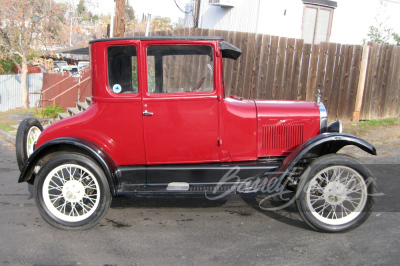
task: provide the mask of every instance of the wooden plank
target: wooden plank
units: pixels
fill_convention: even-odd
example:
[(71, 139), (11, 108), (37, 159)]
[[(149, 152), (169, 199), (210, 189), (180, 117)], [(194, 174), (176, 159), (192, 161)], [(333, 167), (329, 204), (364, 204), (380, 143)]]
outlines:
[(259, 65), (261, 57), (263, 36), (262, 34), (256, 34), (255, 38), (254, 51), (254, 58), (252, 64), (251, 76), (250, 91), (249, 99), (253, 99), (257, 98), (259, 89), (257, 86), (258, 86), (258, 77), (260, 74), (260, 69)]
[(373, 119), (378, 119), (379, 117), (380, 101), (380, 93), (384, 75), (384, 71), (386, 58), (386, 54), (388, 47), (388, 45), (383, 44), (385, 45), (380, 45), (380, 47), (378, 55), (379, 60), (378, 61), (377, 71), (375, 75), (376, 75), (376, 79), (374, 81), (374, 88), (372, 96), (372, 100), (371, 117)]
[(360, 114), (364, 92), (366, 79), (368, 62), (369, 51), (369, 47), (370, 46), (367, 45), (363, 46), (363, 48), (362, 57), (360, 67), (360, 75), (358, 83), (356, 97), (355, 104), (352, 121), (357, 122), (358, 122), (360, 118)]
[(386, 53), (384, 65), (384, 71), (381, 88), (379, 98), (380, 98), (379, 113), (379, 118), (385, 118), (385, 116), (387, 105), (390, 105), (390, 103), (386, 101), (386, 95), (388, 94), (387, 91), (389, 90), (388, 86), (389, 78), (390, 66), (390, 62), (392, 58), (392, 54), (394, 46), (390, 45), (392, 46), (388, 46)]
[(344, 119), (345, 117), (345, 107), (347, 103), (347, 94), (349, 87), (349, 81), (353, 51), (353, 46), (349, 45), (345, 45), (344, 57), (343, 70), (341, 78), (339, 93), (339, 98), (338, 107), (337, 118), (340, 119)]
[(293, 73), (290, 84), (290, 95), (288, 99), (293, 100), (297, 100), (298, 98), (298, 89), (300, 77), (301, 68), (302, 54), (303, 49), (304, 41), (303, 39), (297, 39), (296, 41), (294, 53), (293, 72)]
[(399, 117), (400, 113), (400, 60), (400, 47), (396, 46), (395, 48), (394, 46), (394, 57), (393, 55), (394, 67), (393, 72), (392, 83), (390, 87), (392, 88), (391, 97), (391, 106), (390, 108), (391, 112), (389, 113), (389, 117)]
[(395, 75), (395, 70), (396, 66), (395, 64), (398, 54), (397, 56), (397, 51), (396, 46), (393, 46), (392, 54), (390, 60), (389, 74), (388, 79), (387, 88), (387, 92), (385, 96), (384, 103), (385, 101), (385, 108), (383, 116), (385, 118), (389, 118), (393, 112), (392, 108), (393, 106), (395, 91), (393, 90), (395, 81), (394, 77)]
[(325, 78), (323, 83), (323, 87), (321, 95), (322, 95), (322, 100), (328, 112), (328, 119), (330, 115), (329, 111), (332, 107), (331, 106), (332, 102), (331, 98), (333, 81), (334, 70), (336, 61), (336, 54), (337, 44), (333, 43), (329, 43), (328, 46), (326, 69)]
[(396, 48), (398, 52), (398, 56), (396, 62), (397, 69), (395, 73), (396, 73), (396, 77), (395, 78), (396, 82), (394, 88), (394, 89), (396, 92), (395, 96), (394, 109), (393, 107), (394, 113), (392, 117), (399, 117), (400, 115), (400, 47), (396, 47)]
[(283, 85), (282, 89), (280, 93), (280, 99), (289, 100), (291, 93), (291, 85), (293, 73), (293, 63), (294, 59), (295, 45), (296, 39), (292, 38), (289, 38), (287, 42), (286, 53), (284, 72), (283, 79)]
[(240, 59), (241, 63), (240, 61), (239, 69), (237, 77), (238, 77), (236, 90), (238, 95), (242, 97), (244, 97), (246, 73), (247, 64), (247, 60), (250, 56), (251, 52), (248, 48), (249, 44), (251, 45), (251, 42), (249, 37), (250, 33), (243, 33), (243, 38), (241, 44), (242, 49), (243, 53)]
[(261, 99), (266, 99), (267, 91), (266, 92), (267, 81), (268, 59), (269, 58), (271, 37), (270, 35), (263, 35), (262, 38), (262, 44), (260, 58), (258, 68), (259, 69), (257, 83), (257, 94), (256, 98)]
[(255, 43), (256, 34), (254, 33), (249, 33), (248, 36), (247, 41), (248, 39), (247, 47), (246, 62), (244, 75), (239, 83), (239, 87), (240, 85), (242, 89), (242, 94), (244, 98), (248, 99), (252, 99), (254, 92), (251, 91), (253, 90), (252, 83), (252, 76), (254, 75), (255, 69), (254, 64), (254, 60), (256, 56)]
[(280, 99), (280, 93), (283, 87), (283, 78), (284, 72), (285, 58), (287, 43), (287, 38), (285, 37), (281, 37), (279, 41), (278, 52), (277, 63), (277, 67), (275, 73), (274, 84), (274, 88), (273, 92), (272, 99)]
[(266, 99), (273, 99), (274, 82), (276, 67), (277, 58), (278, 46), (279, 37), (277, 36), (272, 36), (271, 41), (270, 52), (269, 54), (267, 75), (266, 82)]
[(362, 50), (362, 46), (360, 45), (355, 45), (353, 48), (353, 53), (352, 64), (350, 72), (349, 81), (349, 85), (347, 94), (346, 99), (347, 97), (347, 103), (345, 106), (345, 120), (351, 121), (350, 120), (352, 119), (355, 106), (355, 103), (357, 91), (357, 87), (360, 73), (360, 69)]
[(308, 83), (307, 84), (308, 78), (309, 69), (311, 53), (312, 45), (307, 43), (303, 45), (302, 55), (302, 59), (300, 77), (298, 88), (298, 91), (297, 96), (298, 94), (297, 100), (306, 100), (307, 89)]
[[(323, 96), (324, 96), (324, 83), (326, 71), (326, 66), (328, 55), (328, 48), (329, 46), (327, 42), (322, 42), (320, 45), (320, 50), (319, 55), (317, 72), (316, 77), (316, 86), (314, 95), (318, 93)], [(324, 101), (325, 97), (322, 97), (322, 102), (323, 102), (325, 106), (329, 103), (326, 101)], [(314, 101), (316, 99), (314, 96)]]
[(308, 77), (307, 84), (306, 100), (309, 101), (315, 100), (316, 86), (316, 78), (318, 66), (319, 52), (319, 45), (314, 45), (312, 46), (310, 64)]
[[(237, 72), (239, 61), (230, 59), (225, 59), (226, 61), (229, 60), (229, 62), (227, 66), (227, 70), (225, 72), (225, 92), (227, 96), (234, 95), (233, 87), (234, 78)], [(228, 40), (231, 44), (236, 45), (238, 36), (237, 32), (235, 32), (231, 31), (228, 36)]]
[(238, 32), (237, 35), (237, 41), (238, 45), (235, 46), (239, 46), (243, 53), (240, 57), (239, 56), (237, 68), (234, 69), (234, 75), (232, 81), (232, 94), (238, 96), (242, 96), (241, 91), (242, 88), (240, 87), (239, 82), (243, 77), (244, 73), (243, 73), (245, 69), (247, 48), (247, 33)]
[[(223, 61), (223, 73), (225, 94), (226, 96), (230, 96), (230, 92), (232, 76), (233, 68), (234, 64), (236, 60), (224, 58)], [(226, 41), (233, 44), (234, 40), (235, 32), (231, 31), (227, 32), (228, 36), (227, 35)]]
[(371, 43), (369, 44), (370, 50), (368, 58), (368, 62), (366, 82), (364, 90), (364, 94), (362, 102), (363, 102), (360, 113), (360, 119), (363, 120), (370, 119), (371, 117), (372, 99), (373, 86), (375, 78), (375, 74), (378, 60), (379, 44), (375, 43)]

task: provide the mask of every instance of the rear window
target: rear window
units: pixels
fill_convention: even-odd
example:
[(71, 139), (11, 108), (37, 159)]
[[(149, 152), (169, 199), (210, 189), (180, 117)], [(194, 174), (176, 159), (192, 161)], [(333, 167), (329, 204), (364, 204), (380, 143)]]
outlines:
[(137, 63), (137, 59), (136, 46), (131, 45), (129, 46), (112, 46), (107, 48), (108, 70), (108, 74), (109, 86), (112, 91), (117, 94), (124, 93), (134, 93), (138, 92), (138, 82)]

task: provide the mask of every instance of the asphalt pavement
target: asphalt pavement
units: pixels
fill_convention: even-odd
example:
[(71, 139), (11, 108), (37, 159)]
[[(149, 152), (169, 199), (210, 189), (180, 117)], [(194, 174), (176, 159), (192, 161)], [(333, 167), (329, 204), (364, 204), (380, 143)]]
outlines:
[(21, 265), (366, 265), (397, 265), (400, 260), (400, 210), (399, 181), (400, 165), (399, 156), (377, 158), (372, 160), (368, 157), (363, 160), (377, 178), (378, 190), (386, 195), (378, 198), (375, 210), (365, 223), (353, 231), (341, 234), (326, 234), (313, 231), (301, 219), (293, 206), (285, 210), (273, 212), (263, 211), (257, 207), (257, 198), (247, 196), (231, 195), (224, 199), (213, 201), (208, 200), (204, 197), (132, 197), (114, 198), (111, 207), (103, 220), (89, 231), (63, 231), (50, 226), (41, 217), (35, 205), (32, 193), (32, 186), (25, 183), (17, 184), (19, 173), (12, 145), (0, 138), (0, 264)]

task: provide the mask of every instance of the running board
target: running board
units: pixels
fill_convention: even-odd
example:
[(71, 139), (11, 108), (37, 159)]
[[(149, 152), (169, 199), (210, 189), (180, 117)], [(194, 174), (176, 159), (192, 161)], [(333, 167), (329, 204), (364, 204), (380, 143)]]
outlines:
[(152, 194), (163, 193), (192, 194), (198, 194), (213, 193), (218, 194), (225, 193), (229, 191), (236, 193), (236, 188), (244, 183), (230, 183), (220, 184), (216, 183), (208, 184), (191, 184), (183, 182), (171, 182), (173, 183), (165, 184), (143, 185), (130, 185), (124, 186), (117, 190), (117, 194)]

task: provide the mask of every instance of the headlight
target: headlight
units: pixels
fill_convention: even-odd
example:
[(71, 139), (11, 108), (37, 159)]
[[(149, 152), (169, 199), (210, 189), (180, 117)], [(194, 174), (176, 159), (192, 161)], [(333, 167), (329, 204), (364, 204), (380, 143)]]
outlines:
[(334, 122), (328, 126), (327, 131), (327, 132), (336, 133), (341, 133), (343, 132), (343, 128), (341, 120), (338, 120)]
[(320, 132), (321, 134), (327, 132), (327, 120), (328, 116), (327, 111), (323, 103), (321, 102), (319, 102), (318, 105), (319, 105), (320, 113)]

